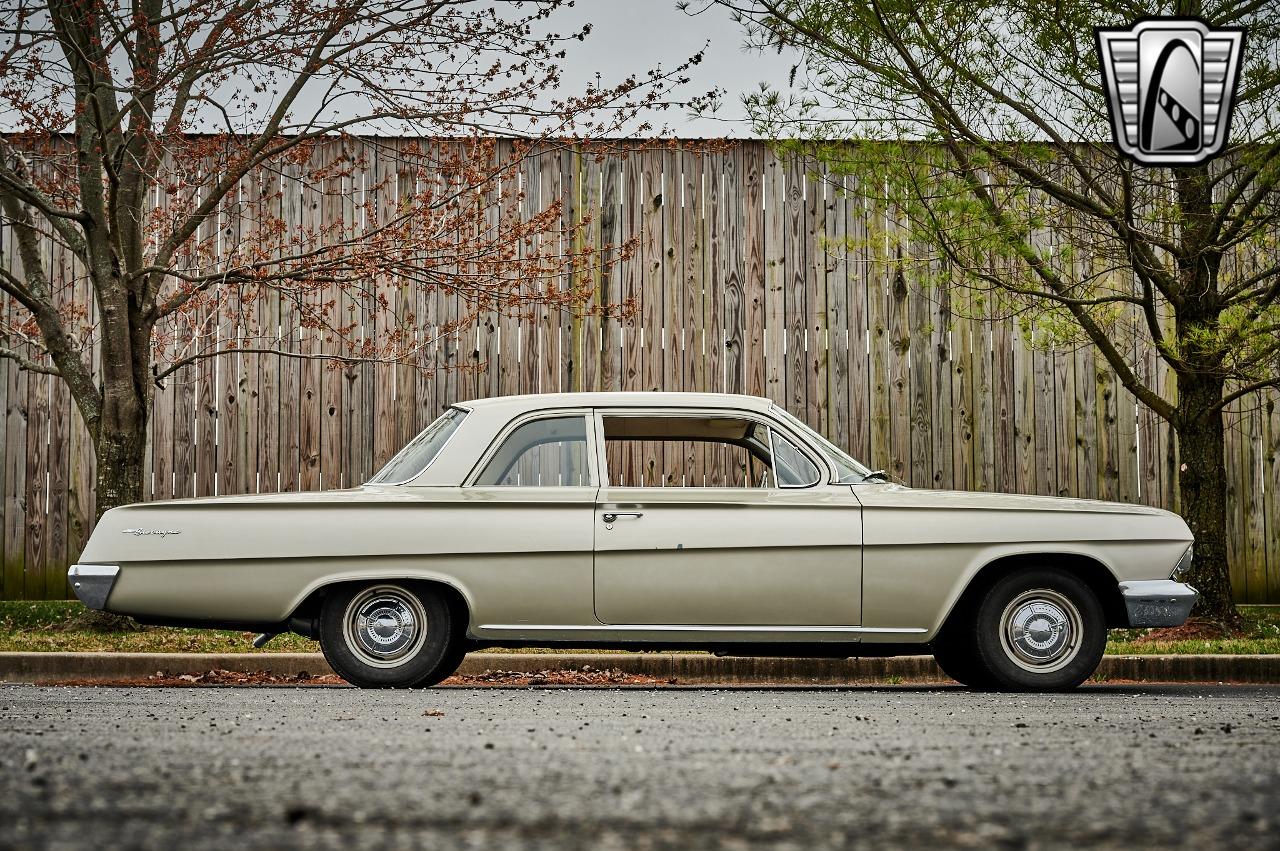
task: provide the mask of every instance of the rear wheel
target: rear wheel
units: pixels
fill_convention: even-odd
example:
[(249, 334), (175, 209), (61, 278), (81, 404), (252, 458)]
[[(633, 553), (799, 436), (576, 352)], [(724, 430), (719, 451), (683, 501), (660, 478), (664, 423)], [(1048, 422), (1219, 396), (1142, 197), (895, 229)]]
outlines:
[(321, 610), (319, 635), (322, 651), (334, 671), (354, 685), (371, 688), (405, 688), (430, 686), (452, 673), (460, 660), (457, 649), (464, 644), (454, 625), (451, 609), (439, 594), (407, 584), (382, 582), (363, 586), (353, 585), (340, 587), (326, 598)]
[(414, 687), (419, 688), (425, 688), (435, 685), (451, 676), (459, 669), (469, 648), (467, 642), (463, 640), (457, 640), (452, 643), (446, 656), (432, 674), (416, 683)]
[(1100, 663), (1106, 643), (1106, 623), (1103, 609), (1094, 592), (1076, 576), (1052, 568), (1016, 572), (998, 581), (985, 593), (976, 608), (974, 622), (975, 665), (988, 677), (992, 687), (1015, 691), (1050, 691), (1074, 688), (1086, 680)]

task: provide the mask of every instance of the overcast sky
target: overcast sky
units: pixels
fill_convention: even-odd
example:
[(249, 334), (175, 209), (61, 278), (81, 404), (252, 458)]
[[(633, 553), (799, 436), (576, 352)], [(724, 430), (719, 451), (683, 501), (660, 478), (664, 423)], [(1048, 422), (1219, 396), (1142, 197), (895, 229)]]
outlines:
[[(744, 50), (744, 33), (721, 6), (713, 6), (694, 16), (676, 9), (675, 0), (576, 0), (574, 8), (563, 7), (535, 28), (567, 35), (589, 22), (594, 28), (586, 41), (566, 44), (567, 56), (561, 63), (565, 90), (554, 94), (562, 97), (581, 93), (598, 78), (604, 86), (616, 84), (630, 75), (642, 76), (651, 69), (671, 70), (705, 47), (703, 62), (689, 71), (691, 82), (672, 97), (683, 100), (718, 88), (723, 90), (722, 105), (715, 118), (693, 118), (684, 110), (674, 109), (645, 116), (657, 128), (664, 126), (677, 136), (689, 138), (751, 135), (742, 104), (742, 94), (757, 89), (762, 81), (781, 88), (787, 80), (795, 56)], [(222, 114), (211, 110), (206, 128), (197, 119), (193, 129), (216, 130), (223, 126)], [(0, 133), (15, 129), (14, 116), (0, 113)], [(305, 91), (294, 114), (308, 115), (309, 96)], [(399, 133), (402, 129), (370, 125), (363, 131)], [(230, 89), (244, 84), (232, 79), (225, 85)], [(695, 9), (705, 5), (705, 0), (694, 0)]]
[(620, 80), (631, 73), (641, 73), (653, 67), (672, 68), (708, 44), (703, 63), (693, 69), (688, 95), (719, 87), (727, 92), (717, 120), (692, 119), (671, 110), (655, 118), (655, 123), (664, 122), (680, 137), (750, 135), (740, 97), (764, 81), (783, 88), (796, 55), (761, 54), (743, 49), (744, 37), (740, 26), (731, 20), (727, 11), (718, 5), (694, 17), (676, 9), (675, 0), (576, 0), (575, 8), (559, 10), (553, 18), (556, 30), (562, 32), (590, 21), (595, 28), (585, 43), (573, 45), (564, 64), (566, 86), (579, 89), (599, 72), (604, 82)]

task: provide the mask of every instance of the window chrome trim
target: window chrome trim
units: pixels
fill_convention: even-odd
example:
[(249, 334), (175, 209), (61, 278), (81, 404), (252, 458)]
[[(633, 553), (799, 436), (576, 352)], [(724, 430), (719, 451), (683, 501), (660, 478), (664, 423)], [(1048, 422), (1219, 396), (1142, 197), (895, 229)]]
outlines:
[(606, 442), (602, 410), (594, 407), (591, 412), (591, 416), (593, 451), (595, 455), (595, 472), (599, 483), (598, 487), (602, 489), (613, 486), (609, 480), (608, 463), (606, 449)]
[[(398, 482), (379, 482), (372, 479), (362, 483), (366, 486), (381, 487), (394, 487), (405, 486), (421, 477), (439, 457), (445, 453), (451, 443), (466, 423), (468, 418), (472, 413), (472, 409), (462, 404), (451, 404), (441, 416), (445, 415), (452, 410), (459, 410), (463, 412), (464, 416), (431, 459), (415, 474), (409, 478)], [(417, 434), (383, 465), (383, 469), (389, 466), (403, 453), (407, 450), (417, 436)], [(423, 430), (432, 424), (428, 424)]]
[(770, 458), (771, 471), (773, 475), (773, 487), (781, 489), (781, 485), (778, 478), (776, 451), (774, 444), (774, 429), (770, 426), (766, 426)]
[(525, 412), (505, 424), (464, 478), (462, 487), (508, 488), (517, 489), (531, 486), (521, 485), (476, 485), (475, 482), (483, 472), (498, 450), (512, 433), (523, 425), (540, 420), (573, 417), (580, 417), (585, 420), (584, 429), (587, 454), (587, 471), (593, 480), (583, 485), (544, 485), (540, 487), (587, 487), (598, 488), (597, 466), (593, 428), (591, 424), (593, 408), (551, 408)]

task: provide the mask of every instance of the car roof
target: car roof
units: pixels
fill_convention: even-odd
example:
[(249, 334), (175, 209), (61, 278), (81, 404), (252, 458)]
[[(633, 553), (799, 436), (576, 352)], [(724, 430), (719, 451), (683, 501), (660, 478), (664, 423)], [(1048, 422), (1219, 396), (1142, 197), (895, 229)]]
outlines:
[(404, 484), (456, 486), (464, 482), (484, 453), (509, 425), (524, 417), (544, 411), (598, 409), (648, 408), (696, 411), (739, 411), (766, 416), (774, 403), (766, 398), (734, 394), (691, 392), (573, 392), (503, 396), (456, 402), (454, 407), (470, 411), (459, 426), (456, 435), (446, 440), (436, 457), (415, 477)]
[(569, 407), (676, 407), (699, 408), (733, 408), (762, 412), (768, 410), (774, 403), (766, 398), (737, 394), (694, 392), (572, 392), (564, 393), (529, 394), (493, 397), (457, 402), (456, 406), (476, 410), (507, 409), (510, 413)]

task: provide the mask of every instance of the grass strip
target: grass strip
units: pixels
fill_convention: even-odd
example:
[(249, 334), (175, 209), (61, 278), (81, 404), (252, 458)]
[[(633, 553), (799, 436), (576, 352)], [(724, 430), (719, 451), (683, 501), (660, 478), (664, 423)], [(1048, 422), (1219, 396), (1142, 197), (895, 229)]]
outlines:
[[(0, 601), (0, 652), (79, 652), (102, 651), (135, 652), (246, 653), (319, 652), (318, 643), (293, 634), (281, 634), (261, 650), (251, 647), (252, 633), (232, 631), (140, 626), (126, 619), (90, 611), (76, 601)], [(1194, 638), (1166, 641), (1143, 640), (1151, 630), (1111, 630), (1106, 653), (1113, 655), (1187, 654), (1280, 654), (1280, 606), (1241, 606), (1246, 625), (1242, 636), (1223, 638)], [(560, 652), (543, 648), (524, 648), (504, 652)]]

